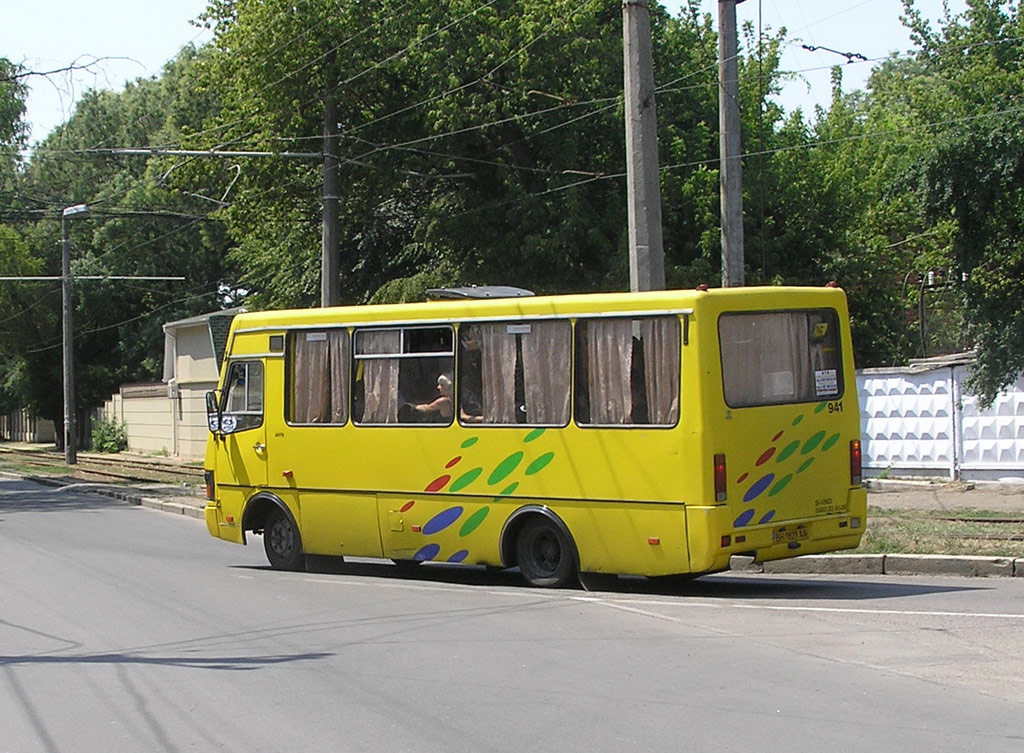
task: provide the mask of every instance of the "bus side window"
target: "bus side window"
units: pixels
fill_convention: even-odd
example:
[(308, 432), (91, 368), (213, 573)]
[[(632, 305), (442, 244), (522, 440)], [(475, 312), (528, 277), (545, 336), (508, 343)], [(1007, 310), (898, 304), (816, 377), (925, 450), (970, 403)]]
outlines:
[(353, 389), (353, 419), (358, 424), (383, 425), (423, 423), (442, 425), (451, 424), (452, 412), (451, 400), (444, 401), (445, 392), (450, 395), (454, 365), (454, 335), (451, 327), (446, 325), (371, 329), (363, 329), (355, 331), (355, 377)]
[(349, 336), (347, 330), (339, 328), (319, 331), (300, 331), (289, 334), (288, 371), (291, 383), (288, 398), (288, 422), (298, 424), (346, 424), (348, 417), (350, 362)]
[(221, 428), (224, 433), (231, 433), (259, 427), (263, 421), (263, 364), (257, 361), (232, 363), (227, 377), (226, 390)]
[(571, 326), (568, 321), (545, 321), (464, 324), (460, 329), (458, 401), (460, 422), (505, 425), (523, 424), (546, 426), (563, 426), (568, 423), (570, 412), (570, 384)]
[(680, 346), (679, 321), (675, 316), (637, 318), (604, 318), (578, 321), (576, 327), (576, 377), (575, 400), (576, 422), (582, 425), (606, 426), (625, 425), (675, 425), (679, 419)]

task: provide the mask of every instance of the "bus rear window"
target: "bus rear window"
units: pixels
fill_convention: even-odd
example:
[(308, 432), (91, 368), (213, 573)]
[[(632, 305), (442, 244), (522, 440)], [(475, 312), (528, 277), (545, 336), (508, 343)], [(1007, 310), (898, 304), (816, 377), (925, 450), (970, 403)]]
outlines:
[(718, 321), (725, 402), (733, 408), (839, 399), (843, 393), (842, 365), (837, 313), (830, 309), (754, 312), (723, 314)]

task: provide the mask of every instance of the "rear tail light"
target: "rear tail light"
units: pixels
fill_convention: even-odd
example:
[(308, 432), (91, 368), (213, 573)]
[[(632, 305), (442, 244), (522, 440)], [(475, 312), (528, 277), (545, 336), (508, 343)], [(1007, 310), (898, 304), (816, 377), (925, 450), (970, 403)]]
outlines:
[(215, 491), (214, 472), (208, 470), (204, 472), (204, 476), (206, 495), (206, 499), (209, 501), (215, 501)]
[(851, 485), (860, 485), (862, 481), (862, 456), (861, 443), (859, 439), (855, 439), (850, 441), (850, 475)]
[(725, 502), (727, 499), (727, 483), (726, 460), (725, 454), (715, 454), (713, 459), (714, 465), (714, 475), (715, 497), (716, 502)]

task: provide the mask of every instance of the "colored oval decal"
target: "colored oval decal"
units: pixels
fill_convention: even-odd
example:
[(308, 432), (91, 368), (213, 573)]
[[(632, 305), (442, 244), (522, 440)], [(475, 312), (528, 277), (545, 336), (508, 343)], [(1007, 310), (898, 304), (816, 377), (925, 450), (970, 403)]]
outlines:
[(499, 496), (507, 496), (512, 494), (519, 486), (519, 482), (514, 482), (508, 486), (500, 492), (499, 491)]
[(800, 440), (795, 440), (789, 444), (781, 451), (776, 459), (779, 464), (787, 459), (800, 447)]
[(463, 537), (468, 535), (476, 529), (482, 523), (489, 513), (489, 507), (485, 506), (474, 513), (464, 522), (459, 532), (459, 536)]
[(451, 479), (451, 475), (442, 475), (430, 483), (425, 489), (426, 492), (435, 492), (445, 487)]
[(789, 474), (778, 481), (771, 489), (768, 496), (771, 497), (776, 495), (782, 491), (793, 479), (793, 474)]
[(801, 450), (801, 454), (806, 455), (813, 451), (821, 442), (825, 436), (825, 431), (819, 431), (807, 440), (804, 446)]
[(413, 555), (413, 559), (417, 561), (426, 561), (434, 559), (440, 551), (440, 545), (433, 543), (426, 545)]
[(456, 492), (460, 491), (468, 486), (476, 480), (483, 472), (483, 467), (477, 467), (467, 472), (458, 478), (452, 485), (450, 489), (451, 492)]
[(525, 471), (526, 475), (533, 475), (537, 473), (547, 466), (554, 458), (554, 452), (549, 452), (542, 455), (536, 459), (529, 465)]
[(449, 461), (445, 466), (446, 469), (449, 469), (458, 464), (462, 459), (461, 455), (456, 457)]
[(478, 441), (479, 437), (474, 436), (467, 439), (459, 446), (464, 449), (470, 447)]
[(827, 451), (833, 447), (840, 438), (840, 434), (836, 433), (827, 439), (821, 448), (822, 452)]
[(524, 439), (524, 443), (528, 443), (533, 441), (537, 439), (544, 434), (546, 430), (541, 428), (531, 431)]
[(760, 520), (759, 519), (759, 524), (765, 524), (769, 522), (775, 517), (776, 511), (773, 509), (764, 514)]
[(431, 535), (445, 529), (454, 523), (461, 515), (463, 511), (463, 507), (457, 506), (445, 510), (439, 513), (429, 520), (423, 527), (422, 531), (424, 535)]
[(827, 406), (827, 402), (823, 402), (816, 406), (814, 410), (815, 414), (821, 413), (826, 407)]
[(415, 505), (415, 500), (410, 500), (401, 507), (399, 511), (403, 513), (406, 512), (410, 509)]
[(792, 426), (795, 426), (802, 422), (803, 418), (803, 414), (796, 416), (792, 422)]
[(460, 550), (449, 557), (447, 561), (450, 563), (459, 563), (466, 559), (469, 554), (468, 550)]
[(749, 488), (743, 498), (743, 502), (750, 502), (766, 490), (775, 478), (775, 474), (768, 474), (757, 481)]
[(774, 442), (781, 438), (784, 433), (784, 431), (779, 431), (772, 439), (771, 441)]
[(506, 478), (518, 467), (524, 456), (523, 451), (517, 451), (503, 460), (491, 473), (487, 481), (488, 485), (494, 485), (500, 482)]
[(760, 466), (767, 462), (774, 454), (777, 448), (771, 447), (763, 453), (757, 460), (755, 463), (755, 466)]
[(737, 479), (737, 483), (742, 483), (749, 477), (749, 473), (745, 472)]
[(809, 458), (798, 468), (797, 473), (801, 473), (807, 469), (813, 463), (815, 458)]
[(743, 527), (749, 524), (755, 513), (754, 509), (750, 509), (743, 512), (734, 522), (734, 527)]

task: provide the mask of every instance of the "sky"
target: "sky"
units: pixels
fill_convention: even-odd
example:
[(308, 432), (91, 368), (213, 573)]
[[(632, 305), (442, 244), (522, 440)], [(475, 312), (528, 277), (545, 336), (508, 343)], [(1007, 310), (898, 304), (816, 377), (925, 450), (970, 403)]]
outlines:
[[(211, 39), (211, 33), (190, 23), (206, 8), (206, 0), (164, 0), (155, 3), (136, 0), (24, 0), (6, 4), (0, 29), (0, 55), (35, 71), (45, 71), (96, 62), (88, 70), (29, 79), (28, 119), (32, 141), (38, 141), (70, 116), (76, 98), (89, 89), (121, 89), (126, 81), (154, 75), (187, 43), (200, 44)], [(871, 60), (910, 48), (909, 36), (898, 20), (903, 8), (899, 0), (745, 0), (737, 8), (738, 22), (751, 21), (757, 30), (759, 13), (764, 31), (785, 27), (794, 41), (785, 48), (781, 65), (788, 70), (801, 71), (800, 78), (787, 85), (779, 102), (788, 110), (801, 107), (810, 114), (815, 104), (826, 106), (831, 99), (830, 67), (845, 58), (825, 51), (807, 52), (799, 46), (803, 44), (860, 54)], [(844, 90), (863, 87), (873, 63), (844, 64)], [(930, 18), (941, 16), (942, 0), (917, 0), (917, 6)], [(715, 16), (717, 0), (699, 0), (700, 9)], [(675, 13), (684, 0), (662, 0)], [(953, 11), (963, 10), (966, 0), (949, 0)]]

